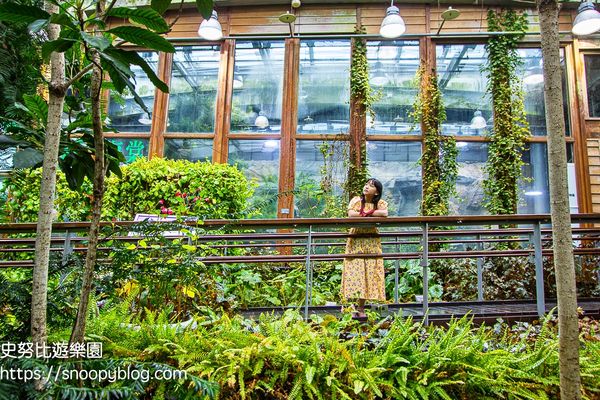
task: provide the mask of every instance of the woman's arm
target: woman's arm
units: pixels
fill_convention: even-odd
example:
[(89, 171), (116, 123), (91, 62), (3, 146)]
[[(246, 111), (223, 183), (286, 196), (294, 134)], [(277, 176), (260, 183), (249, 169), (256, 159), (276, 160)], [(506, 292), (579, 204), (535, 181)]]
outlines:
[(374, 217), (387, 217), (388, 215), (388, 210), (386, 209), (377, 209), (376, 211), (375, 209), (372, 215)]
[(351, 200), (348, 206), (348, 217), (359, 217), (360, 213), (357, 209), (357, 208), (361, 208), (356, 206), (359, 205), (361, 201), (360, 197), (357, 196), (352, 199)]
[(360, 216), (360, 212), (356, 211), (352, 209), (348, 210), (348, 217), (358, 217)]

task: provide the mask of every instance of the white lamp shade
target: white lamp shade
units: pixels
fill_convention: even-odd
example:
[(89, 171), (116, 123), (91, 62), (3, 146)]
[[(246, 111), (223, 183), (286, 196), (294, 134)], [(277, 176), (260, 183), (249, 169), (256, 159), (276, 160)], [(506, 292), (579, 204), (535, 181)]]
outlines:
[(597, 32), (600, 28), (600, 14), (595, 8), (591, 1), (585, 1), (587, 2), (582, 2), (578, 9), (578, 13), (573, 23), (572, 33), (576, 35), (588, 35)]
[(240, 74), (239, 76), (235, 76), (233, 82), (233, 89), (239, 89), (243, 87), (243, 78)]
[(255, 119), (255, 126), (259, 128), (260, 129), (264, 129), (268, 127), (269, 125), (269, 121), (267, 117), (261, 114)]
[(476, 112), (475, 110), (474, 116), (471, 122), (470, 128), (473, 129), (482, 129), (486, 128), (487, 124), (486, 120), (482, 116), (482, 115), (481, 111), (477, 110)]
[(213, 10), (211, 17), (209, 19), (202, 21), (198, 30), (198, 35), (202, 38), (206, 40), (213, 41), (217, 41), (223, 38), (222, 28), (218, 20), (217, 12)]
[(402, 18), (399, 14), (399, 9), (395, 6), (388, 7), (386, 12), (386, 16), (382, 22), (380, 30), (380, 35), (386, 38), (394, 38), (398, 37), (404, 33), (406, 29), (405, 23)]

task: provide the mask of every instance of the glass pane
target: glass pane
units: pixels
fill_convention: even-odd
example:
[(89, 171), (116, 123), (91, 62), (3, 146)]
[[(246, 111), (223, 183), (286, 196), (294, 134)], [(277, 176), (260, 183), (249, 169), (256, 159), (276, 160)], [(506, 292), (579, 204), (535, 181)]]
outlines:
[(305, 140), (298, 140), (296, 147), (295, 204), (294, 213), (295, 217), (345, 217), (347, 213), (347, 198), (343, 197), (345, 184), (347, 179), (348, 141), (342, 140), (321, 141)]
[(421, 167), (418, 163), (421, 156), (421, 142), (399, 142), (367, 141), (368, 176), (380, 179), (383, 185), (383, 198), (388, 202), (389, 216), (413, 216), (418, 215), (422, 192), (422, 180)]
[(350, 52), (351, 48), (349, 40), (337, 41), (315, 40), (301, 41), (300, 52), (298, 114), (297, 133), (347, 133), (349, 124), (349, 108), (350, 88), (349, 84), (350, 64)]
[(233, 84), (233, 92), (231, 118), (231, 132), (263, 132), (276, 133), (280, 131), (282, 108), (283, 84), (283, 65), (285, 49), (283, 41), (254, 41), (250, 42), (237, 42), (235, 52), (235, 62)]
[(541, 214), (550, 212), (549, 197), (547, 146), (545, 143), (529, 143), (529, 150), (524, 152), (523, 159), (527, 164), (523, 168), (524, 178), (528, 178), (532, 181), (522, 181), (519, 183), (520, 193), (520, 201), (518, 207), (518, 213), (523, 214)]
[(484, 206), (485, 199), (483, 190), (484, 170), (485, 164), (487, 160), (488, 144), (484, 143), (462, 142), (457, 142), (457, 146), (459, 153), (457, 158), (458, 166), (458, 175), (456, 187), (457, 195), (450, 199), (450, 213), (458, 215), (484, 215), (489, 214)]
[[(110, 121), (108, 125), (109, 129), (120, 132), (150, 132), (151, 128), (151, 116), (146, 113), (135, 101), (132, 94), (126, 89), (123, 97), (112, 90), (109, 103), (108, 114)], [(155, 90), (154, 86), (140, 66), (135, 65), (131, 65), (131, 69), (135, 76), (135, 90), (151, 113), (153, 111)], [(158, 60), (158, 53), (152, 52), (139, 52), (138, 54), (146, 61), (155, 73), (157, 72)]]
[(254, 194), (250, 201), (250, 208), (253, 212), (252, 218), (275, 218), (277, 214), (279, 159), (279, 152), (280, 144), (279, 140), (229, 140), (229, 153), (228, 160), (229, 164), (236, 165), (246, 176), (257, 184)]
[(370, 121), (371, 116), (367, 116), (367, 132), (371, 134), (420, 134), (420, 125), (415, 123), (412, 131), (409, 115), (412, 111), (413, 105), (418, 92), (417, 84), (415, 77), (420, 64), (419, 43), (415, 41), (369, 41), (367, 47), (367, 56), (369, 63), (371, 87), (377, 92), (381, 93), (381, 99), (372, 106), (375, 112), (375, 121)]
[[(541, 49), (531, 48), (518, 50), (522, 63), (519, 67), (517, 73), (518, 76), (523, 76), (523, 89), (525, 96), (525, 108), (527, 121), (529, 122), (531, 134), (535, 136), (546, 136), (545, 106), (544, 97), (543, 72), (542, 70), (543, 66)], [(563, 103), (565, 118), (566, 136), (570, 135), (569, 110), (568, 94), (566, 83), (566, 68), (563, 48), (560, 49), (562, 73), (562, 81)]]
[(137, 158), (144, 157), (144, 158), (148, 156), (149, 139), (127, 138), (110, 138), (109, 141), (115, 144), (125, 157), (127, 163), (134, 162)]
[(487, 125), (480, 123), (484, 120), (475, 120), (477, 110), (481, 113), (481, 117), (486, 120), (486, 124), (490, 127), (489, 120), (492, 114), (491, 100), (486, 95), (487, 79), (481, 68), (486, 62), (487, 56), (484, 45), (469, 44), (467, 45), (441, 45), (436, 47), (436, 57), (439, 85), (446, 110), (447, 118), (446, 122), (442, 124), (442, 133), (450, 135), (483, 135)]
[(168, 116), (167, 132), (191, 132), (198, 133), (214, 131), (215, 108), (217, 93), (220, 56), (220, 46), (187, 46), (177, 48), (173, 58), (171, 83), (170, 88)]
[(4, 149), (0, 149), (0, 170), (11, 170), (13, 167), (13, 159), (14, 155), (17, 151), (17, 147), (9, 147)]
[(585, 63), (586, 86), (587, 92), (589, 117), (600, 117), (600, 56), (596, 55), (587, 55), (584, 57)]
[(184, 159), (195, 162), (198, 161), (212, 161), (212, 157), (213, 139), (165, 139), (165, 147), (164, 154), (165, 158), (174, 159)]

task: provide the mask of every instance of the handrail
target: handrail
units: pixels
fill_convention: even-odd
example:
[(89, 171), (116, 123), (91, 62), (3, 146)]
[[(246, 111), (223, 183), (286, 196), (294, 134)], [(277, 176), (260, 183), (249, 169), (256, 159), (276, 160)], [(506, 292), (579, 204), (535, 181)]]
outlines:
[[(461, 258), (477, 260), (477, 301), (483, 301), (483, 258), (506, 257), (530, 257), (535, 266), (537, 311), (540, 316), (545, 312), (543, 280), (543, 257), (552, 257), (551, 242), (551, 217), (547, 214), (525, 215), (394, 217), (384, 218), (312, 218), (245, 220), (216, 220), (172, 222), (143, 222), (147, 224), (158, 225), (158, 230), (176, 231), (186, 225), (199, 234), (195, 242), (207, 244), (221, 255), (199, 256), (197, 260), (209, 265), (245, 263), (250, 264), (288, 265), (292, 263), (304, 263), (306, 271), (305, 315), (308, 319), (308, 306), (312, 304), (313, 272), (319, 262), (343, 260), (357, 255), (344, 253), (343, 247), (347, 237), (367, 237), (375, 234), (352, 234), (347, 232), (347, 228), (359, 226), (379, 227), (384, 254), (361, 254), (365, 258), (381, 258), (395, 261), (394, 298), (398, 302), (398, 260), (419, 260), (423, 271), (423, 313), (426, 324), (428, 320), (428, 270), (431, 259)], [(600, 214), (572, 214), (571, 219), (573, 226), (573, 241), (581, 245), (573, 249), (576, 256), (600, 255), (600, 249), (594, 246), (600, 239)], [(90, 222), (62, 222), (53, 224), (53, 232), (67, 232), (51, 238), (53, 244), (65, 243), (63, 247), (52, 247), (50, 251), (63, 251), (63, 260), (69, 252), (87, 252), (85, 233), (74, 236), (73, 232), (84, 232), (89, 228)], [(0, 254), (33, 252), (34, 238), (10, 238), (9, 234), (35, 234), (36, 223), (0, 224)], [(33, 268), (32, 260), (4, 260), (0, 259), (0, 268)], [(104, 227), (121, 228), (126, 232), (141, 223), (132, 221), (107, 221), (100, 224)], [(110, 240), (137, 242), (143, 237), (130, 230), (129, 234), (110, 236)], [(259, 250), (256, 254), (230, 255), (228, 249), (241, 247)], [(97, 249), (107, 255), (112, 248), (103, 244)], [(505, 249), (496, 247), (497, 243), (513, 243)], [(261, 249), (273, 248), (273, 254), (263, 254)], [(110, 258), (99, 258), (98, 263), (110, 263)], [(436, 244), (449, 245), (441, 252)], [(331, 249), (323, 255), (321, 248)]]

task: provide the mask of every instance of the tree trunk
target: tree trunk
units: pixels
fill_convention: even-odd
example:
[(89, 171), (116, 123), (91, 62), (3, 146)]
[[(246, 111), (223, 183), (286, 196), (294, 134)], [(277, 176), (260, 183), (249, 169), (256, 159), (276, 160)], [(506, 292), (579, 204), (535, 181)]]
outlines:
[[(53, 52), (50, 59), (51, 79), (49, 86), (49, 99), (48, 118), (45, 137), (43, 167), (40, 194), (40, 201), (36, 233), (35, 260), (33, 275), (31, 313), (31, 330), (32, 342), (38, 344), (45, 344), (47, 339), (46, 325), (47, 303), (47, 288), (50, 242), (54, 212), (54, 199), (56, 184), (56, 178), (61, 130), (61, 122), (65, 93), (65, 64), (64, 53)], [(57, 39), (60, 33), (60, 25), (50, 24), (47, 29), (49, 41)], [(58, 7), (46, 1), (45, 8), (50, 13), (58, 13)]]
[(567, 181), (566, 145), (564, 137), (565, 127), (564, 121), (560, 58), (559, 51), (558, 4), (557, 0), (536, 0), (540, 18), (542, 57), (544, 61), (543, 69), (547, 127), (551, 215), (553, 230), (553, 249), (557, 291), (559, 326), (559, 355), (561, 400), (581, 399), (580, 382), (578, 322), (575, 271), (572, 244), (572, 236)]
[[(103, 72), (100, 65), (100, 55), (96, 49), (91, 49), (90, 58), (93, 64), (91, 80), (91, 90), (92, 120), (94, 136), (95, 156), (91, 223), (88, 235), (88, 248), (84, 270), (80, 300), (76, 319), (70, 339), (70, 343), (84, 341), (87, 313), (88, 315), (89, 297), (92, 289), (94, 269), (97, 257), (97, 247), (98, 243), (101, 213), (104, 192), (105, 168), (104, 142), (101, 112), (101, 88)], [(104, 11), (104, 1), (100, 0), (97, 5), (97, 15), (102, 15)]]

